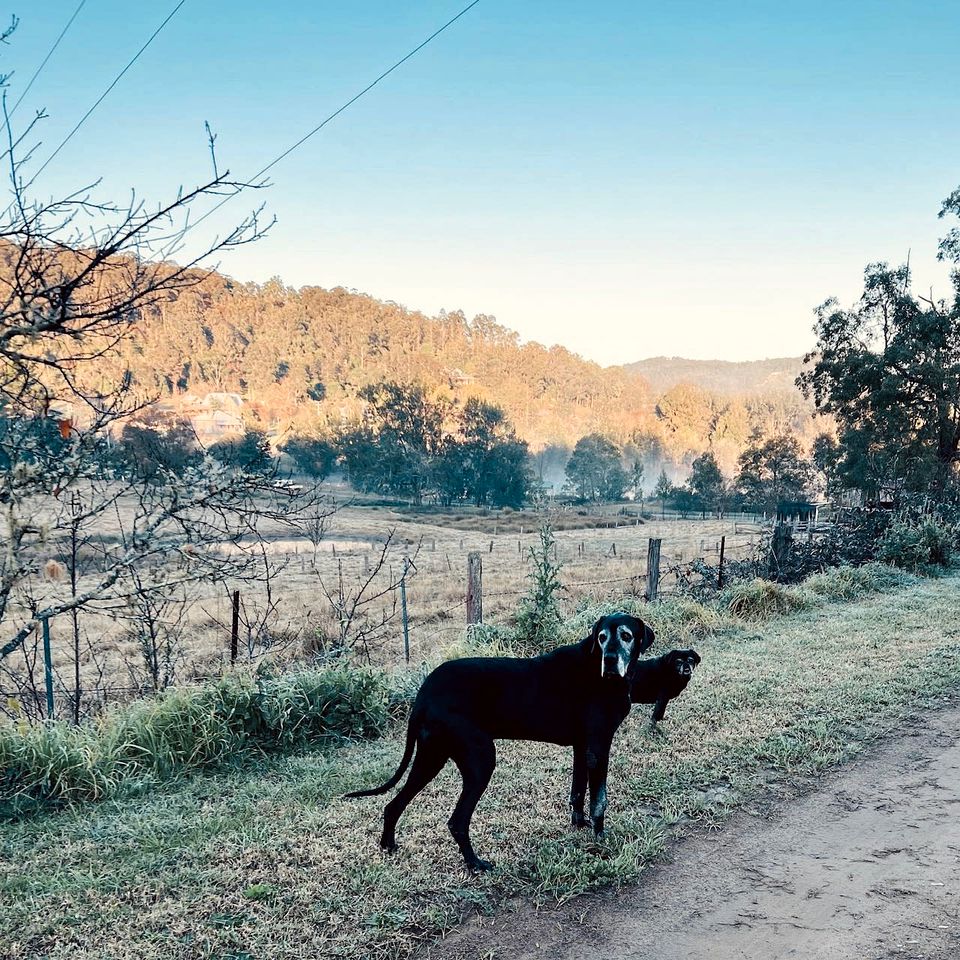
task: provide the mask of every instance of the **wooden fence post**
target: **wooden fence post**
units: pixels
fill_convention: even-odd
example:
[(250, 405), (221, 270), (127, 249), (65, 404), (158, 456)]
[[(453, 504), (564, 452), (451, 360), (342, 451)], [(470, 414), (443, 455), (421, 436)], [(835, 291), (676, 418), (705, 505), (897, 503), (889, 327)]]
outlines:
[(239, 588), (233, 592), (232, 601), (232, 617), (230, 653), (232, 666), (236, 663), (238, 656), (239, 632), (240, 594)]
[(647, 581), (646, 598), (649, 602), (655, 600), (657, 596), (660, 576), (660, 553), (662, 540), (659, 538), (650, 538), (648, 542), (647, 573)]
[(718, 590), (723, 589), (724, 565), (725, 543), (725, 534), (720, 539), (719, 556), (718, 579)]
[(48, 720), (54, 720), (54, 701), (53, 672), (51, 650), (49, 620), (46, 616), (42, 620), (42, 631), (46, 701)]
[(768, 564), (771, 578), (775, 580), (779, 579), (788, 559), (792, 545), (792, 527), (788, 524), (778, 524), (775, 528), (771, 543), (770, 554)]
[(468, 554), (468, 579), (466, 597), (467, 626), (482, 623), (482, 564), (480, 552), (473, 551)]
[(403, 630), (405, 663), (409, 664), (410, 660), (409, 628), (406, 587), (406, 579), (407, 573), (410, 563), (409, 558), (403, 557), (403, 573), (400, 581), (401, 609)]

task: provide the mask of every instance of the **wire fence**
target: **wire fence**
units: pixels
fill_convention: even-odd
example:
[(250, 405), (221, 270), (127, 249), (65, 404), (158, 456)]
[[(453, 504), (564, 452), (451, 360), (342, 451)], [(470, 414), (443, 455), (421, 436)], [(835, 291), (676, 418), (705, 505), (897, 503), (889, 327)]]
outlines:
[[(231, 669), (252, 669), (273, 657), (291, 663), (344, 652), (329, 640), (343, 624), (344, 611), (323, 610), (332, 594), (329, 579), (333, 571), (356, 586), (372, 575), (377, 600), (349, 629), (367, 617), (380, 626), (364, 637), (362, 648), (367, 661), (387, 665), (401, 662), (424, 663), (474, 623), (511, 628), (523, 597), (531, 592), (534, 565), (532, 549), (540, 543), (537, 530), (490, 535), (487, 531), (437, 539), (398, 540), (385, 551), (383, 539), (336, 541), (307, 550), (302, 543), (275, 544), (284, 564), (284, 598), (300, 600), (286, 615), (287, 628), (264, 621), (263, 631), (240, 642), (236, 605), (241, 601), (239, 590), (222, 591), (201, 601), (205, 627), (213, 639), (214, 652), (193, 663), (187, 648), (175, 680), (177, 687), (207, 683)], [(758, 569), (769, 547), (773, 524), (748, 514), (712, 522), (715, 529), (705, 532), (697, 522), (687, 525), (687, 535), (669, 536), (669, 530), (656, 528), (664, 536), (648, 537), (644, 527), (631, 523), (609, 528), (557, 531), (551, 558), (558, 565), (562, 602), (569, 607), (581, 601), (628, 596), (650, 600), (688, 591), (692, 569), (717, 585), (724, 583), (721, 571), (751, 564)], [(155, 692), (156, 685), (115, 670), (84, 678), (82, 694), (90, 699), (89, 713), (108, 703), (129, 700)], [(62, 662), (52, 684), (57, 715), (67, 715), (78, 696), (71, 673)], [(51, 715), (43, 706), (42, 662), (37, 654), (36, 679), (32, 686), (36, 712)], [(66, 624), (58, 628), (54, 646), (64, 650)], [(815, 536), (822, 531), (794, 526), (795, 535)], [(4, 677), (0, 675), (0, 699), (12, 696)], [(657, 542), (656, 569), (650, 570), (651, 542)], [(471, 557), (481, 579), (470, 586)], [(256, 605), (249, 585), (241, 602)], [(382, 570), (373, 566), (382, 553)]]

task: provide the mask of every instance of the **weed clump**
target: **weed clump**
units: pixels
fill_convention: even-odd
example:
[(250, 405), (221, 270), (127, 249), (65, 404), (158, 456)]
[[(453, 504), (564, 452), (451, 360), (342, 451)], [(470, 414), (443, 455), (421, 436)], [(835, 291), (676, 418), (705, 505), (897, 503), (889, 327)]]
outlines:
[(547, 519), (540, 524), (538, 542), (531, 547), (529, 553), (532, 568), (528, 576), (530, 587), (528, 593), (522, 600), (516, 617), (513, 644), (519, 651), (527, 653), (539, 653), (556, 644), (563, 620), (558, 597), (563, 588), (560, 579), (562, 564), (557, 557), (556, 542), (552, 526)]

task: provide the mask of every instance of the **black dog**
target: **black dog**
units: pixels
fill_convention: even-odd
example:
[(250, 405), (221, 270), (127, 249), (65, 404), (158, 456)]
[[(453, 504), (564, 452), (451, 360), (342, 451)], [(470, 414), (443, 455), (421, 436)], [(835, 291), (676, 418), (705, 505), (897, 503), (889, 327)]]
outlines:
[(404, 753), (398, 770), (385, 784), (375, 789), (346, 794), (350, 797), (380, 795), (397, 785), (417, 748), (408, 781), (385, 809), (381, 846), (388, 851), (396, 849), (395, 826), (410, 801), (453, 759), (462, 774), (463, 788), (448, 825), (470, 869), (487, 870), (493, 865), (476, 857), (469, 838), (470, 819), (492, 775), (496, 763), (495, 739), (523, 739), (574, 746), (574, 763), (571, 802), (574, 826), (585, 826), (584, 797), (589, 780), (592, 824), (597, 835), (602, 835), (609, 751), (613, 736), (630, 709), (628, 677), (638, 658), (654, 641), (653, 631), (637, 618), (621, 613), (599, 619), (586, 639), (534, 658), (468, 658), (446, 662), (435, 669), (423, 682), (411, 710)]
[(696, 667), (701, 661), (701, 657), (693, 649), (674, 650), (660, 657), (639, 661), (635, 664), (631, 677), (631, 703), (655, 703), (651, 719), (654, 725), (662, 719), (668, 702), (680, 695), (686, 687)]

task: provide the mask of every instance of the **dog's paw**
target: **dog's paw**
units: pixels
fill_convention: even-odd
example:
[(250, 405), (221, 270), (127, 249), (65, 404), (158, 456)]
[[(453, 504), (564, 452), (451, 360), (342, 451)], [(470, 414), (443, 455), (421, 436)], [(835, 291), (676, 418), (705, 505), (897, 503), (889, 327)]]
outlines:
[(493, 870), (494, 866), (492, 862), (484, 860), (476, 857), (473, 861), (467, 864), (469, 870), (473, 872), (484, 872)]
[(573, 828), (578, 830), (586, 827), (589, 823), (588, 818), (582, 813), (574, 812), (571, 817), (571, 823)]
[(386, 853), (391, 854), (395, 852), (398, 848), (398, 845), (395, 840), (381, 839), (380, 844), (381, 849)]

